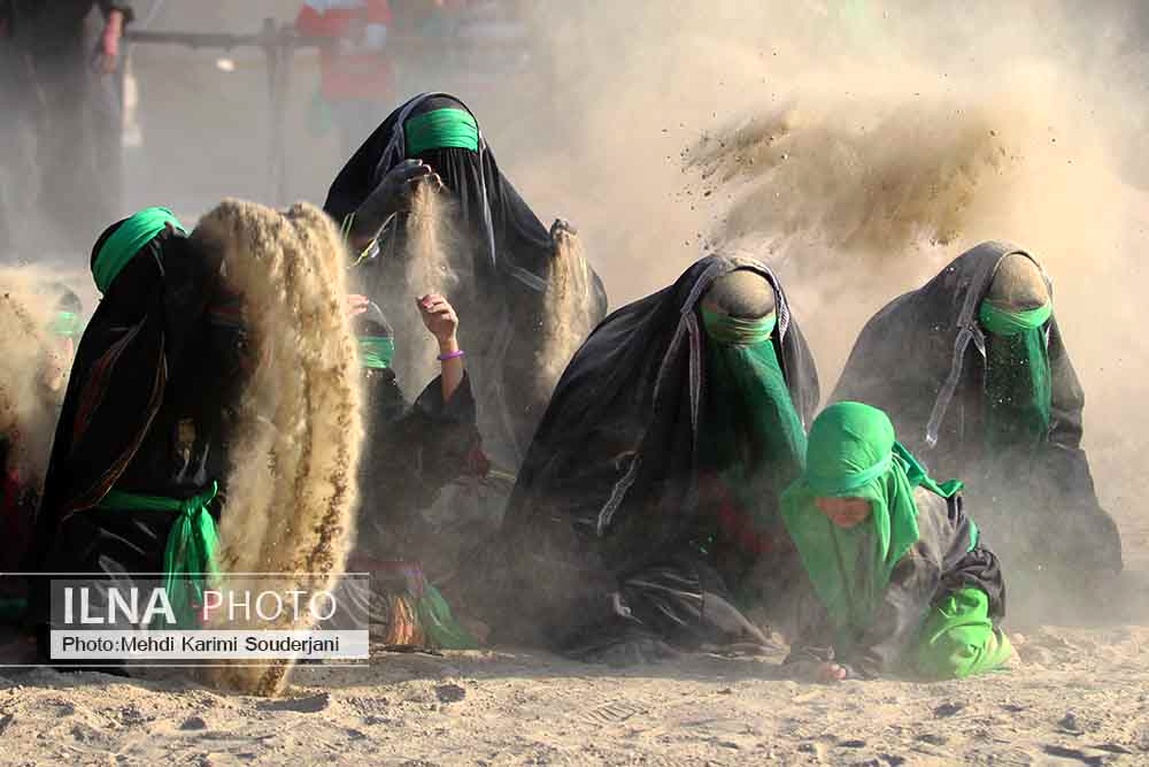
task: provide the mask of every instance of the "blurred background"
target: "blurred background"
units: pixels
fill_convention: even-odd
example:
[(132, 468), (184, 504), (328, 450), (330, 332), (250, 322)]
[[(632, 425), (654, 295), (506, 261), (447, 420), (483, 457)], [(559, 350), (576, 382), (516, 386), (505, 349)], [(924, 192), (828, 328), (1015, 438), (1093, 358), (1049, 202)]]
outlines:
[[(427, 89), (458, 91), (481, 114), (493, 115), (483, 128), (500, 132), (498, 116), (511, 112), (500, 103), (514, 98), (543, 108), (546, 72), (532, 44), (530, 9), (519, 0), (93, 0), (0, 0), (0, 175), (0, 254), (8, 261), (37, 261), (88, 249), (102, 226), (139, 207), (165, 203), (190, 221), (225, 195), (281, 204), (300, 199), (321, 202), (334, 173), (401, 99)], [(104, 71), (100, 59), (109, 12), (123, 8), (128, 15), (113, 71)], [(82, 41), (64, 28), (83, 15)], [(79, 126), (48, 139), (64, 122)]]

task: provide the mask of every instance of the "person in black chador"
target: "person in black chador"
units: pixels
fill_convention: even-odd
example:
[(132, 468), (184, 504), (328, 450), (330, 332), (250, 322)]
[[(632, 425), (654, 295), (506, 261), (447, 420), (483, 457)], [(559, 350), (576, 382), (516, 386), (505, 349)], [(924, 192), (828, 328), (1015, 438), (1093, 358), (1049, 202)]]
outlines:
[(440, 295), (428, 295), (417, 300), (421, 316), (442, 350), (441, 372), (410, 405), (399, 386), (392, 365), (395, 341), (391, 326), (377, 305), (357, 296), (353, 308), (366, 386), (364, 406), (368, 421), (360, 484), (360, 510), (356, 546), (349, 569), (376, 572), (388, 603), (388, 643), (394, 645), (427, 645), (457, 649), (473, 646), (475, 641), (455, 624), (433, 584), (453, 574), (459, 548), (482, 534), (468, 529), (465, 520), (453, 519), (444, 527), (426, 514), (446, 486), (467, 475), (478, 480), (485, 472), (471, 386), (456, 339), (458, 319), (451, 305)]
[(482, 569), (490, 573), (506, 561), (505, 578), (476, 582), (467, 604), (491, 600), (492, 608), (480, 608), (486, 621), (525, 642), (540, 643), (584, 659), (618, 663), (661, 656), (675, 649), (742, 640), (764, 642), (762, 630), (743, 615), (743, 609), (775, 607), (795, 562), (779, 514), (779, 494), (800, 475), (805, 449), (805, 425), (819, 400), (815, 365), (776, 277), (759, 261), (713, 255), (694, 264), (674, 285), (616, 311), (598, 326), (565, 371), (525, 460), (500, 535), (500, 551)]
[(92, 254), (92, 273), (103, 297), (80, 341), (58, 424), (30, 555), (29, 571), (47, 575), (33, 580), (28, 617), (39, 638), (41, 657), (48, 658), (51, 573), (90, 573), (104, 580), (130, 584), (135, 574), (161, 572), (178, 619), (188, 621), (202, 581), (196, 574), (214, 572), (215, 527), (228, 468), (228, 417), (244, 377), (246, 337), (240, 321), (239, 303), (223, 286), (219, 255), (186, 234), (168, 210), (153, 207), (111, 226), (98, 240)]
[(1053, 311), (1051, 282), (1033, 257), (1012, 245), (988, 241), (961, 255), (929, 283), (892, 301), (865, 325), (845, 367), (833, 399), (863, 401), (887, 411), (906, 446), (941, 476), (963, 476), (968, 486), (967, 494), (1008, 568), (1073, 571), (1078, 576), (1102, 576), (1122, 570), (1121, 538), (1113, 521), (1098, 503), (1086, 453), (1081, 448), (1084, 396)]
[[(360, 255), (362, 291), (378, 300), (405, 282), (403, 256), (410, 192), (417, 181), (426, 180), (444, 188), (451, 201), (450, 216), (462, 242), (453, 243), (450, 267), (458, 281), (447, 296), (468, 322), (461, 339), (475, 375), (480, 424), (487, 449), (507, 470), (516, 468), (548, 399), (549, 386), (535, 386), (546, 339), (542, 332), (552, 271), (565, 252), (562, 245), (573, 233), (561, 219), (547, 230), (500, 171), (473, 115), (460, 100), (445, 94), (423, 94), (395, 110), (353, 156), (331, 185), (324, 208), (343, 228), (351, 248)], [(605, 314), (606, 299), (598, 278), (591, 271), (578, 299), (586, 317), (561, 318), (581, 337)]]

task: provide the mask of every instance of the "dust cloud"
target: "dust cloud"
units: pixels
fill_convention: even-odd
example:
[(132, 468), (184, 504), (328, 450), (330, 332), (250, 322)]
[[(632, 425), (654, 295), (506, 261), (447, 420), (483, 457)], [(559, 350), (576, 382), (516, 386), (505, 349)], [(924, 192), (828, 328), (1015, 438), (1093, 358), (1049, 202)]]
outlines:
[(6, 363), (0, 367), (0, 432), (12, 441), (11, 468), (15, 469), (20, 477), (38, 489), (45, 475), (59, 407), (66, 389), (71, 359), (71, 343), (53, 334), (51, 327), (56, 311), (56, 304), (65, 286), (49, 271), (31, 267), (0, 268), (0, 354)]
[(1149, 417), (1135, 407), (1146, 380), (1147, 345), (1136, 329), (1149, 207), (1137, 163), (1146, 109), (1139, 43), (1148, 28), (1136, 4), (1111, 2), (1089, 5), (1053, 2), (948, 4), (939, 2), (793, 3), (728, 0), (622, 4), (586, 0), (538, 10), (552, 56), (559, 110), (553, 147), (538, 146), (506, 163), (527, 198), (562, 208), (587, 236), (589, 257), (605, 281), (614, 306), (667, 284), (706, 247), (735, 246), (753, 252), (779, 270), (819, 363), (824, 393), (830, 392), (862, 323), (899, 293), (918, 287), (963, 250), (983, 240), (1010, 240), (1034, 253), (1055, 280), (1055, 304), (1068, 348), (1088, 395), (1085, 438), (1102, 502), (1121, 523), (1130, 567), (1147, 561), (1149, 532), (1134, 508), (1141, 471), (1136, 457), (1149, 446)]
[[(245, 322), (251, 335), (252, 357), (259, 360), (241, 398), (227, 486), (228, 495), (220, 526), (221, 566), (224, 573), (295, 573), (296, 581), (283, 587), (312, 591), (332, 588), (342, 572), (353, 534), (353, 515), (358, 496), (356, 482), (363, 429), (360, 418), (360, 377), (355, 344), (345, 306), (347, 290), (343, 246), (332, 221), (317, 208), (302, 203), (283, 213), (253, 203), (226, 201), (203, 217), (192, 236), (223, 252), (228, 283), (243, 296)], [(255, 694), (276, 694), (286, 685), (290, 663), (275, 661), (261, 667), (226, 667), (213, 671), (215, 682)], [(303, 630), (311, 627), (292, 625), (279, 628)]]
[(541, 331), (542, 337), (537, 360), (538, 372), (536, 386), (548, 398), (572, 357), (592, 330), (595, 323), (595, 287), (581, 239), (576, 233), (564, 229), (555, 233), (556, 247), (555, 257), (550, 264)]
[(460, 237), (454, 225), (456, 219), (451, 201), (428, 184), (419, 184), (414, 192), (410, 210), (407, 214), (402, 236), (394, 238), (401, 243), (404, 251), (399, 257), (405, 271), (403, 279), (395, 282), (382, 299), (389, 320), (394, 323), (397, 337), (395, 371), (401, 386), (407, 391), (419, 391), (438, 374), (437, 356), (439, 351), (436, 339), (424, 326), (415, 299), (429, 294), (450, 295), (459, 283), (453, 264), (462, 261), (459, 247)]

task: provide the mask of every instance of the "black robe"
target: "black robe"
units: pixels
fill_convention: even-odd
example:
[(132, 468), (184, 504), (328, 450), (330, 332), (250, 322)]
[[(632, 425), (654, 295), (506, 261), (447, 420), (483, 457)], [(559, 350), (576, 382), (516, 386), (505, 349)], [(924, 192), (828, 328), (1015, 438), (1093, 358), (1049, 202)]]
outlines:
[[(695, 308), (715, 279), (740, 267), (763, 274), (776, 288), (778, 321), (774, 344), (796, 410), (807, 424), (820, 397), (814, 361), (775, 277), (759, 261), (718, 256), (698, 260), (674, 285), (614, 312), (597, 327), (565, 371), (525, 460), (504, 521), (499, 558), (508, 578), (490, 589), (497, 600), (515, 606), (527, 639), (574, 651), (619, 632), (641, 633), (687, 647), (740, 634), (750, 627), (728, 603), (747, 571), (745, 559), (721, 555), (738, 541), (726, 540), (715, 518), (717, 511), (703, 486), (697, 449), (707, 410), (706, 338)], [(718, 533), (705, 554), (699, 543)], [(496, 627), (509, 619), (495, 618)]]
[[(163, 232), (143, 248), (117, 276), (92, 317), (79, 344), (55, 436), (28, 564), (29, 573), (92, 573), (106, 580), (131, 579), (133, 573), (160, 574), (168, 533), (179, 512), (106, 509), (97, 506), (110, 489), (182, 499), (199, 495), (217, 481), (222, 489), (211, 510), (218, 515), (225, 490), (229, 412), (243, 378), (245, 340), (236, 305), (220, 299), (219, 260), (183, 235)], [(49, 620), (49, 578), (33, 578), (28, 617), (43, 639)]]
[[(535, 381), (549, 267), (555, 253), (550, 233), (500, 171), (493, 153), (480, 136), (480, 152), (454, 148), (428, 150), (415, 155), (438, 173), (457, 204), (471, 255), (451, 264), (461, 282), (448, 297), (463, 319), (459, 338), (475, 374), (480, 426), (489, 452), (509, 470), (517, 466), (547, 403), (546, 394), (528, 382)], [(459, 100), (441, 93), (414, 98), (393, 112), (352, 157), (331, 185), (324, 208), (339, 223), (355, 211), (388, 171), (406, 158), (406, 148), (395, 130), (406, 118), (442, 108), (467, 109)], [(364, 292), (375, 297), (388, 295), (388, 288), (404, 281), (402, 260), (392, 256), (401, 250), (404, 232), (401, 219), (381, 237), (380, 254), (361, 265), (360, 278)], [(595, 321), (606, 313), (606, 295), (596, 274), (594, 278)]]
[(476, 423), (476, 411), (469, 376), (465, 377), (449, 401), (443, 401), (441, 378), (434, 379), (411, 405), (407, 402), (391, 370), (368, 371), (366, 410), (369, 418), (360, 485), (360, 509), (356, 547), (351, 568), (375, 569), (381, 562), (420, 562), (432, 579), (446, 567), (453, 567), (454, 559), (444, 553), (460, 544), (442, 538), (460, 532), (452, 525), (448, 532), (428, 521), (423, 512), (433, 504), (442, 489), (468, 473), (482, 471), (481, 446)]
[(1034, 455), (992, 459), (985, 454), (984, 392), (986, 339), (976, 317), (1001, 258), (1014, 253), (1028, 254), (1006, 243), (986, 242), (959, 256), (922, 288), (899, 296), (876, 314), (861, 331), (831, 399), (863, 401), (887, 412), (904, 444), (929, 467), (933, 476), (961, 478), (967, 485), (966, 493), (979, 511), (979, 522), (1009, 566), (1016, 560), (1029, 566), (1059, 566), (1094, 572), (1119, 571), (1122, 563), (1120, 538), (1116, 526), (1097, 500), (1087, 456), (1081, 447), (1084, 394), (1068, 354), (1055, 316), (1046, 325), (1047, 350), (1052, 376), (1051, 422), (1047, 438)]

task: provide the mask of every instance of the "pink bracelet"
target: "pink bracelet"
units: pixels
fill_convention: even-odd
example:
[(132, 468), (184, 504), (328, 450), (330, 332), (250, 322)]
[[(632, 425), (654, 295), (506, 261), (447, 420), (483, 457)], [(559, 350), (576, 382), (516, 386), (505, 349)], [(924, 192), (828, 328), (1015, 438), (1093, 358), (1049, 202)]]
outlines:
[(463, 357), (465, 356), (465, 352), (462, 349), (451, 352), (438, 355), (438, 361), (443, 362)]

